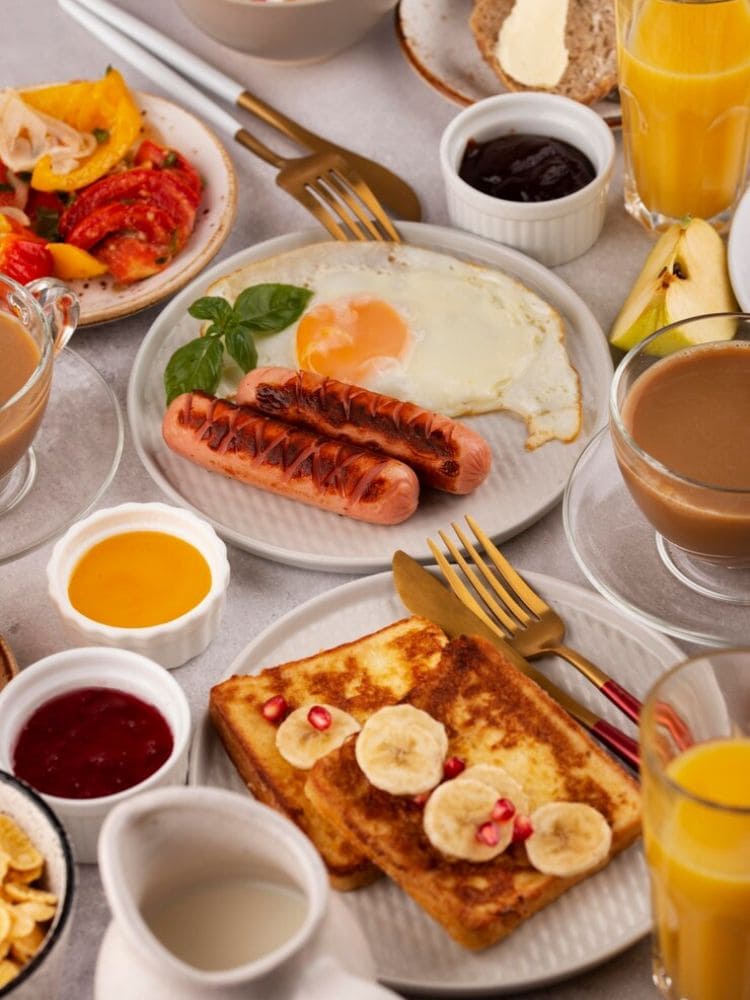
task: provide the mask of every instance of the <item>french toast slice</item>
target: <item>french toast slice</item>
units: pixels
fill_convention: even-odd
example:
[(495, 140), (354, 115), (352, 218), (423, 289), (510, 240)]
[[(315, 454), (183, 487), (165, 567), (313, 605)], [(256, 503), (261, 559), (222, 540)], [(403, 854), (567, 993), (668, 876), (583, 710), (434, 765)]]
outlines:
[(211, 688), (208, 711), (231, 760), (254, 796), (292, 819), (311, 838), (327, 866), (333, 887), (345, 891), (371, 882), (379, 873), (348, 835), (320, 815), (305, 794), (307, 772), (295, 768), (280, 755), (275, 742), (277, 727), (263, 716), (261, 708), (269, 698), (281, 694), (292, 709), (314, 702), (323, 702), (345, 710), (362, 723), (378, 708), (400, 701), (412, 687), (422, 683), (438, 667), (441, 651), (448, 641), (441, 629), (424, 618), (414, 617), (398, 621), (370, 635), (308, 657), (263, 670), (257, 675), (231, 677)]
[[(564, 800), (586, 803), (600, 811), (613, 829), (609, 859), (633, 842), (640, 832), (640, 798), (637, 783), (535, 683), (519, 671), (490, 644), (481, 638), (461, 636), (445, 647), (439, 672), (414, 688), (405, 700), (444, 724), (449, 738), (448, 756), (459, 756), (467, 765), (493, 764), (502, 766), (520, 783), (530, 801), (530, 812), (547, 802)], [(355, 759), (355, 736), (317, 762), (309, 773), (308, 794), (321, 813), (357, 842), (363, 852), (424, 908), (462, 945), (477, 950), (499, 941), (526, 919), (591, 873), (565, 878), (542, 874), (530, 865), (523, 844), (517, 843), (492, 860), (480, 863), (451, 859), (434, 848), (423, 830), (423, 809), (411, 796), (393, 796), (371, 786)]]

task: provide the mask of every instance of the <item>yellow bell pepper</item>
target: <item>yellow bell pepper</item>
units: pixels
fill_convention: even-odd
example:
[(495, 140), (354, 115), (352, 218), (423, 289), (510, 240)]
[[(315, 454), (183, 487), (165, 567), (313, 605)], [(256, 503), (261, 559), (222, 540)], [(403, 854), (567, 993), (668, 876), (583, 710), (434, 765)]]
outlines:
[(107, 272), (107, 266), (86, 251), (71, 244), (59, 243), (49, 243), (45, 245), (52, 256), (54, 271), (54, 276), (64, 281), (89, 278), (98, 276)]
[(6, 215), (0, 213), (0, 235), (3, 234), (8, 233), (13, 231), (12, 227)]
[(21, 96), (25, 102), (35, 109), (59, 119), (82, 132), (101, 131), (102, 140), (91, 154), (80, 162), (78, 167), (65, 174), (53, 173), (50, 156), (44, 156), (32, 171), (31, 186), (39, 191), (72, 191), (89, 184), (110, 171), (124, 156), (139, 135), (142, 121), (139, 109), (119, 72), (110, 68), (103, 78), (97, 81), (81, 81), (22, 91)]

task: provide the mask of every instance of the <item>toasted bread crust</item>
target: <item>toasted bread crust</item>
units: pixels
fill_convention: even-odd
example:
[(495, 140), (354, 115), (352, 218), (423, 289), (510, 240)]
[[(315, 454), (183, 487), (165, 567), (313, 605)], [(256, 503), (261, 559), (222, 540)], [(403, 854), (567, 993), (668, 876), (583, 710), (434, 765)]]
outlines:
[[(535, 807), (548, 800), (584, 801), (601, 811), (613, 829), (612, 857), (635, 840), (640, 831), (640, 801), (637, 783), (550, 698), (482, 639), (462, 636), (446, 647), (439, 674), (411, 692), (407, 700), (445, 724), (450, 740), (449, 752), (472, 764), (484, 762), (501, 763), (520, 781)], [(514, 845), (493, 861), (480, 864), (449, 859), (431, 846), (422, 828), (422, 809), (409, 797), (395, 797), (372, 787), (360, 769), (354, 755), (355, 736), (338, 750), (317, 762), (308, 775), (307, 793), (323, 815), (356, 840), (371, 860), (393, 878), (462, 945), (475, 950), (493, 944), (590, 873), (573, 878), (548, 877), (531, 868), (522, 845)]]
[(209, 707), (210, 717), (235, 767), (255, 797), (289, 817), (308, 835), (322, 855), (334, 887), (341, 890), (353, 889), (371, 882), (380, 873), (347, 835), (319, 814), (305, 794), (307, 773), (291, 766), (279, 754), (275, 744), (276, 726), (265, 719), (260, 709), (267, 699), (281, 693), (291, 708), (316, 701), (339, 706), (362, 722), (376, 709), (400, 700), (414, 684), (423, 682), (437, 666), (447, 639), (438, 626), (417, 617), (396, 622), (370, 635), (303, 659), (292, 661), (251, 676), (233, 676), (211, 688)]
[(569, 56), (568, 66), (557, 86), (552, 88), (528, 87), (509, 75), (496, 58), (495, 50), (501, 25), (513, 8), (515, 0), (477, 0), (470, 18), (470, 25), (480, 53), (508, 90), (548, 90), (590, 105), (604, 98), (617, 85), (615, 14), (612, 0), (569, 0), (565, 42)]

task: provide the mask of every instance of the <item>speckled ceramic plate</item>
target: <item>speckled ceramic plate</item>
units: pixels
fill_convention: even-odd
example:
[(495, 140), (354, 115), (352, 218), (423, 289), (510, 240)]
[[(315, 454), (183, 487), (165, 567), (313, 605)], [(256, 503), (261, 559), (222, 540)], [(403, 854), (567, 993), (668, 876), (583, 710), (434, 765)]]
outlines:
[[(632, 846), (601, 871), (572, 889), (519, 927), (507, 940), (476, 954), (453, 942), (442, 928), (386, 877), (366, 888), (342, 894), (342, 899), (365, 931), (375, 959), (379, 978), (397, 989), (432, 997), (512, 994), (544, 986), (595, 967), (633, 944), (650, 929), (650, 910), (646, 871), (640, 845)], [(367, 634), (405, 616), (389, 572), (344, 585), (311, 600), (276, 621), (244, 649), (224, 675), (257, 673), (264, 667), (299, 658)], [(568, 627), (565, 641), (598, 664), (641, 698), (660, 674), (684, 656), (671, 641), (638, 623), (593, 592), (541, 574), (523, 571), (527, 580), (561, 613)], [(243, 785), (205, 713), (196, 733), (191, 755), (190, 782), (243, 790)], [(538, 667), (581, 702), (621, 728), (633, 731), (631, 724), (573, 668), (553, 658), (541, 660)]]
[[(507, 90), (481, 56), (469, 26), (472, 4), (466, 0), (400, 0), (396, 13), (396, 32), (406, 58), (423, 80), (450, 100), (462, 105), (468, 105)], [(595, 109), (614, 125), (619, 123), (619, 105), (608, 101), (598, 104)]]
[(215, 255), (229, 234), (236, 213), (236, 179), (230, 157), (216, 136), (194, 115), (166, 99), (143, 93), (135, 93), (143, 114), (145, 134), (166, 145), (175, 148), (189, 159), (207, 183), (196, 216), (196, 225), (185, 247), (162, 272), (128, 286), (117, 286), (110, 275), (71, 283), (81, 300), (80, 326), (85, 326), (109, 322), (134, 313), (153, 305), (180, 289), (199, 273)]

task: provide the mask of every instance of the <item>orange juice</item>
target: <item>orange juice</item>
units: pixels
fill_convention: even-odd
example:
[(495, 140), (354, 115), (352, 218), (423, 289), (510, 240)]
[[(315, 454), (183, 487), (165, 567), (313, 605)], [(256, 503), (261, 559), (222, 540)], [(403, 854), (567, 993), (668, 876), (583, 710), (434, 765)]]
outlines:
[[(653, 899), (660, 963), (660, 978), (671, 982), (670, 996), (695, 1000), (748, 1000), (750, 996), (750, 739), (725, 739), (699, 744), (672, 760), (666, 768), (666, 786), (644, 768), (645, 834), (646, 852), (651, 874)], [(668, 790), (669, 779), (685, 791)], [(692, 798), (686, 792), (712, 802), (712, 806)]]
[(747, 163), (750, 114), (750, 0), (618, 0), (619, 83), (622, 105), (626, 168), (626, 205), (637, 215), (629, 201), (640, 202), (652, 219), (677, 220), (688, 214), (711, 220), (729, 213), (743, 188)]

